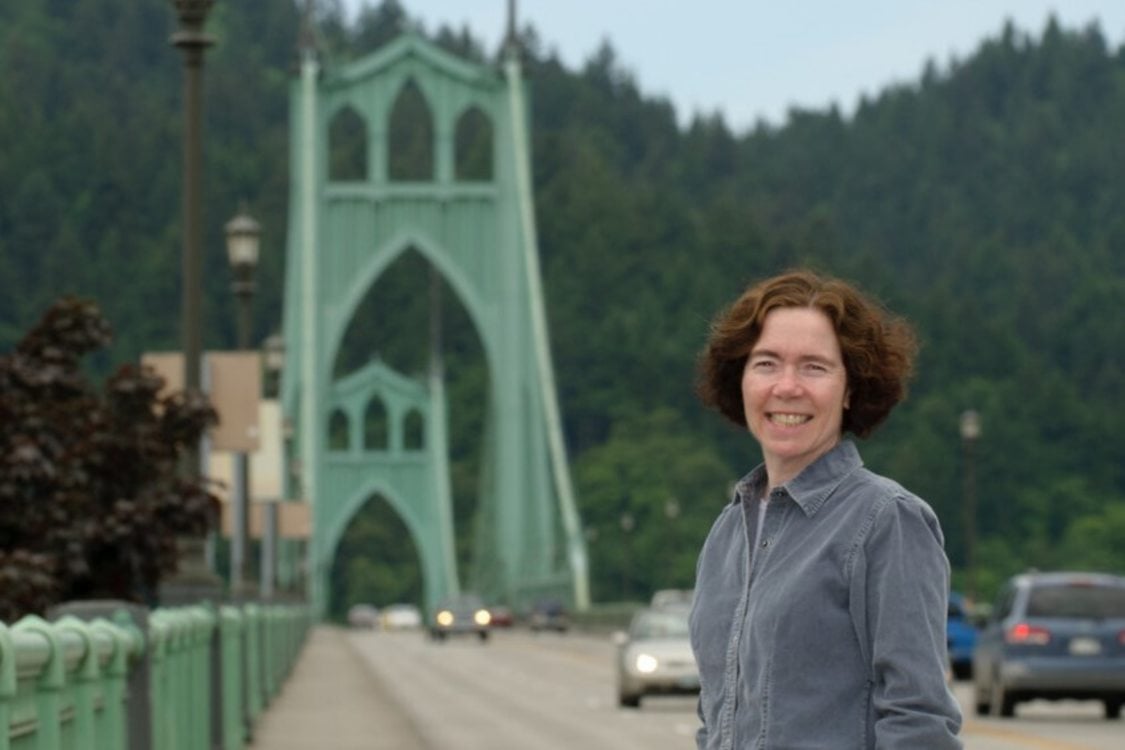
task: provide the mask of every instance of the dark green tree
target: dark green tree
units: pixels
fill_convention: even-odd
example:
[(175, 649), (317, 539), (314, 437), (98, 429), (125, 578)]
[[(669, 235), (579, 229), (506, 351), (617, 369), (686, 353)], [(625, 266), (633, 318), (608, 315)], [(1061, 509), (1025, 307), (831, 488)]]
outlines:
[(180, 474), (180, 458), (215, 421), (215, 414), (202, 394), (162, 394), (163, 380), (149, 369), (124, 364), (97, 391), (82, 369), (82, 359), (110, 342), (110, 328), (93, 302), (67, 297), (54, 304), (11, 353), (0, 357), (0, 582), (0, 620), (11, 621), (26, 613), (41, 613), (51, 604), (68, 599), (114, 598), (151, 603), (159, 580), (177, 568), (176, 538), (185, 535), (203, 536), (213, 525), (218, 505), (205, 480)]

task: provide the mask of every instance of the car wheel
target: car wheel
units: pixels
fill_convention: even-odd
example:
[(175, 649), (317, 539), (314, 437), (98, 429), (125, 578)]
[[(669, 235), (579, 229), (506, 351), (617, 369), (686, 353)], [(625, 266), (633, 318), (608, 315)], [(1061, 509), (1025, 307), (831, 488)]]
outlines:
[(619, 693), (619, 706), (630, 708), (639, 708), (641, 696), (638, 694), (633, 694)]
[(998, 677), (993, 680), (990, 703), (992, 710), (997, 717), (1010, 718), (1014, 716), (1016, 702), (1013, 695), (1005, 688)]
[(1104, 703), (1105, 719), (1120, 719), (1122, 707), (1125, 699), (1121, 698), (1115, 698), (1113, 699), (1106, 699)]
[(976, 714), (983, 717), (989, 715), (991, 708), (991, 703), (987, 699), (983, 697), (982, 691), (978, 687), (975, 691), (974, 701)]
[[(973, 682), (973, 696), (975, 709), (978, 716), (986, 716), (990, 713), (991, 705), (989, 695), (989, 688), (984, 683), (979, 675), (975, 675)], [(982, 675), (986, 673), (983, 669), (980, 673)]]
[(486, 631), (479, 631), (478, 635), (481, 642), (487, 642), (489, 638), (489, 633)]

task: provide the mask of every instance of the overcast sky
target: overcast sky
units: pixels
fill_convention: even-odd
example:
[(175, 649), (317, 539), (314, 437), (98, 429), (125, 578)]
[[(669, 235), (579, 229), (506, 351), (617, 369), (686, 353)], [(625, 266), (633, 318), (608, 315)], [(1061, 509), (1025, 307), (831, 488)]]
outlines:
[[(577, 70), (608, 38), (622, 66), (631, 71), (644, 95), (670, 97), (683, 123), (695, 112), (722, 112), (729, 126), (742, 131), (761, 119), (780, 125), (790, 105), (820, 110), (835, 102), (850, 115), (863, 92), (873, 96), (891, 83), (917, 81), (927, 58), (946, 70), (951, 55), (961, 59), (970, 55), (984, 38), (999, 35), (1005, 19), (1013, 19), (1018, 29), (1038, 38), (1051, 12), (1066, 29), (1079, 29), (1096, 20), (1114, 50), (1125, 40), (1125, 0), (860, 0), (851, 3), (838, 0), (689, 0), (516, 0), (519, 25), (533, 24), (546, 49), (555, 49), (569, 68)], [(508, 0), (400, 0), (401, 5), (431, 33), (444, 24), (459, 29), (465, 26), (492, 52), (505, 30)], [(379, 0), (342, 0), (352, 13), (362, 5), (376, 6)]]

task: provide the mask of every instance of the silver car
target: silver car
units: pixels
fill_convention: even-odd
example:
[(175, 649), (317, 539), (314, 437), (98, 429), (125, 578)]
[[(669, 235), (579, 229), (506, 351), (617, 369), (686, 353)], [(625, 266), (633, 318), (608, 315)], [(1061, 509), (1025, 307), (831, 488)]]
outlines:
[(617, 660), (618, 690), (619, 705), (626, 707), (638, 707), (643, 696), (653, 694), (698, 694), (700, 682), (696, 662), (690, 645), (688, 624), (689, 606), (678, 605), (643, 609), (634, 615), (627, 633), (623, 632), (614, 635), (618, 645)]
[(1018, 703), (1034, 699), (1091, 699), (1103, 701), (1106, 719), (1119, 719), (1125, 699), (1125, 577), (1096, 573), (1029, 573), (1013, 577), (1002, 588), (990, 619), (978, 637), (973, 656), (973, 676), (976, 712), (1011, 718)]
[(431, 638), (438, 641), (444, 641), (447, 637), (457, 635), (476, 635), (483, 643), (488, 640), (490, 632), (491, 615), (479, 596), (472, 594), (462, 594), (445, 599), (439, 603), (432, 614), (429, 630)]

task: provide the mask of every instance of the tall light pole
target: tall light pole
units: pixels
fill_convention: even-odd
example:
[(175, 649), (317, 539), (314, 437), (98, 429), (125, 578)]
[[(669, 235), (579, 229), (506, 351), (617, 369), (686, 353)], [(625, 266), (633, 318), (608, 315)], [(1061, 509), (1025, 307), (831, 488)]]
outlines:
[[(238, 214), (225, 224), (228, 259), (234, 276), (232, 288), (237, 301), (238, 313), (238, 349), (244, 352), (250, 348), (252, 321), (252, 300), (255, 289), (254, 275), (258, 262), (261, 230), (258, 222), (248, 215), (244, 203)], [(231, 589), (236, 599), (247, 597), (250, 587), (246, 574), (249, 547), (250, 469), (249, 456), (244, 450), (236, 453), (235, 479), (237, 486), (234, 496), (231, 555)]]
[(631, 565), (630, 537), (636, 525), (635, 517), (627, 511), (621, 514), (619, 521), (622, 532), (622, 569), (621, 573), (622, 589), (622, 601), (628, 601), (630, 589), (630, 579), (632, 574)]
[(681, 513), (681, 509), (678, 499), (669, 496), (664, 505), (664, 515), (667, 521), (668, 549), (665, 558), (668, 568), (665, 585), (671, 587), (676, 584), (677, 521)]
[[(177, 31), (170, 37), (170, 43), (182, 52), (184, 64), (183, 105), (182, 250), (181, 344), (183, 357), (183, 387), (186, 394), (201, 392), (202, 338), (200, 308), (201, 292), (202, 217), (201, 204), (202, 143), (201, 129), (202, 113), (202, 70), (205, 50), (214, 42), (203, 30), (213, 0), (169, 0), (179, 20)], [(161, 584), (160, 599), (163, 604), (185, 604), (215, 597), (219, 589), (220, 581), (211, 570), (205, 557), (204, 539), (185, 536), (177, 539), (179, 562), (177, 574)], [(186, 447), (180, 470), (189, 477), (201, 474), (200, 445), (194, 444)]]
[[(182, 231), (183, 238), (181, 331), (184, 361), (184, 390), (200, 391), (202, 344), (200, 304), (201, 296), (202, 213), (201, 206), (202, 138), (201, 132), (202, 112), (202, 71), (205, 51), (214, 41), (202, 30), (214, 0), (170, 0), (178, 15), (179, 27), (169, 41), (183, 53), (184, 68), (183, 106), (184, 110), (183, 135)], [(196, 447), (190, 468), (193, 472), (199, 470), (198, 451)]]
[[(260, 580), (260, 594), (263, 600), (270, 601), (274, 596), (277, 578), (278, 538), (278, 515), (280, 498), (270, 498), (263, 506), (264, 513), (262, 534)], [(266, 379), (264, 394), (266, 398), (280, 400), (280, 378), (285, 356), (285, 344), (282, 335), (274, 333), (263, 342), (263, 356)]]
[(966, 592), (969, 599), (975, 602), (976, 594), (976, 560), (977, 510), (974, 447), (981, 434), (981, 423), (979, 415), (974, 409), (963, 411), (960, 418), (960, 433), (962, 441), (963, 455), (963, 503), (965, 544)]

